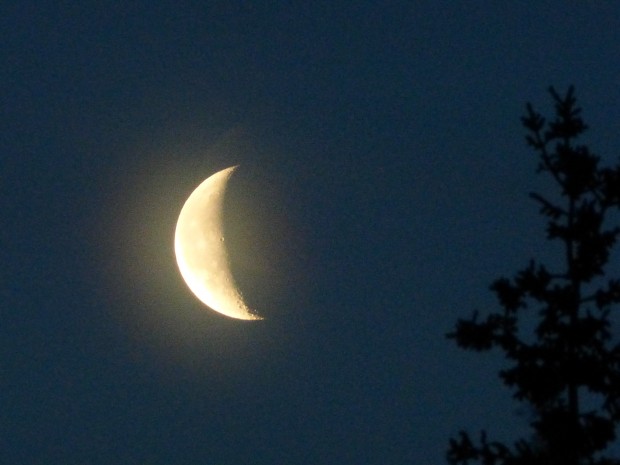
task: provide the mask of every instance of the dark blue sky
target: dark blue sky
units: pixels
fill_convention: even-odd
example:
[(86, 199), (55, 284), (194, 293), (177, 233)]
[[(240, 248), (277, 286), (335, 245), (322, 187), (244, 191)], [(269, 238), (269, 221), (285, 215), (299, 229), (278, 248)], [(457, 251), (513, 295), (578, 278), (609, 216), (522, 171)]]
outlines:
[[(283, 2), (189, 1), (80, 2), (8, 1), (0, 5), (0, 187), (1, 191), (0, 462), (20, 464), (318, 464), (441, 464), (449, 437), (461, 429), (489, 428), (492, 435), (511, 440), (524, 431), (528, 412), (520, 411), (497, 380), (498, 357), (463, 353), (443, 337), (459, 317), (495, 304), (487, 286), (497, 277), (513, 273), (533, 256), (555, 257), (544, 241), (544, 225), (527, 193), (550, 184), (535, 174), (536, 160), (525, 146), (519, 119), (528, 100), (548, 113), (551, 107), (546, 88), (576, 86), (594, 151), (613, 161), (620, 146), (620, 9), (615, 2), (475, 2), (427, 1)], [(177, 270), (173, 252), (174, 225), (182, 204), (194, 187), (213, 172), (235, 164), (242, 165), (231, 180), (226, 221), (233, 271), (249, 303), (268, 318), (260, 322), (232, 321), (203, 307), (188, 291)]]

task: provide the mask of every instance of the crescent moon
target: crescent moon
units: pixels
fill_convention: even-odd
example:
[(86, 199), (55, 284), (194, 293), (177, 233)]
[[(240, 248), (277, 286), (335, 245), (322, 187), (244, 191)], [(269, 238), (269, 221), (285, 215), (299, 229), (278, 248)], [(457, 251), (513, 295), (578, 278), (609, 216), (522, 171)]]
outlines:
[(194, 190), (185, 203), (180, 212), (175, 231), (175, 255), (180, 272), (187, 285), (199, 300), (212, 309), (228, 317), (245, 320), (258, 320), (263, 319), (247, 307), (233, 279), (226, 250), (223, 231), (223, 205), (224, 195), (229, 180), (237, 165), (218, 172), (207, 178)]

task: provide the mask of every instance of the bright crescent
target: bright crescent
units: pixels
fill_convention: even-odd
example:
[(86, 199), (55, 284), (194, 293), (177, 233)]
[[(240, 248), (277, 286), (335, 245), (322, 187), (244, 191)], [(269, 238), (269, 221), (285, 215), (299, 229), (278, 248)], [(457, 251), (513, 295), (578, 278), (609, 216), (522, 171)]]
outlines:
[(229, 178), (237, 167), (233, 166), (218, 172), (209, 177), (194, 190), (185, 203), (180, 213), (175, 230), (175, 254), (180, 272), (189, 288), (205, 305), (218, 312), (229, 317), (246, 320), (256, 320), (263, 319), (248, 308), (236, 286), (229, 267), (229, 262), (224, 240), (223, 227), (223, 207), (224, 195)]

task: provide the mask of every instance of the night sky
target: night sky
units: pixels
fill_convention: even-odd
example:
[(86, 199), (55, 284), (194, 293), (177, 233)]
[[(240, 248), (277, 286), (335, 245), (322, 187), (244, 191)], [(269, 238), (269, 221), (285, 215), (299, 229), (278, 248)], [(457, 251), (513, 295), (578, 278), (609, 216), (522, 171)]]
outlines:
[[(545, 242), (544, 223), (527, 192), (549, 189), (551, 180), (536, 175), (536, 157), (526, 146), (520, 120), (527, 100), (549, 115), (553, 109), (546, 89), (551, 84), (563, 92), (573, 83), (590, 130), (585, 136), (593, 151), (613, 163), (620, 147), (620, 6), (617, 2), (287, 1), (7, 1), (0, 8), (0, 463), (124, 465), (257, 464), (442, 464), (449, 438), (463, 428), (510, 440), (527, 433), (528, 412), (514, 402), (497, 378), (501, 357), (463, 352), (444, 337), (459, 317), (468, 317), (474, 309), (496, 309), (488, 284), (501, 275), (511, 275), (534, 257), (554, 259), (555, 249)], [(233, 320), (209, 310), (192, 295), (178, 272), (173, 249), (174, 226), (185, 199), (204, 178), (231, 165), (239, 165), (227, 190), (225, 226), (233, 274), (249, 305), (267, 318), (256, 322)]]

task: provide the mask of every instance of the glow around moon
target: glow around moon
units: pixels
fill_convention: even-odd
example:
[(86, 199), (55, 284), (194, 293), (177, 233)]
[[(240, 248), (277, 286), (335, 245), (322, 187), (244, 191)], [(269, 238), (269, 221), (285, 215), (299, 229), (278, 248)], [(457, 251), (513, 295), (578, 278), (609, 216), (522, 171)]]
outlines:
[(188, 198), (181, 211), (177, 222), (175, 234), (175, 251), (177, 263), (182, 276), (190, 289), (204, 304), (216, 311), (229, 317), (246, 320), (254, 320), (263, 319), (248, 308), (234, 282), (230, 269), (223, 231), (223, 207), (224, 195), (228, 181), (236, 167), (236, 165), (213, 174), (199, 185)]

